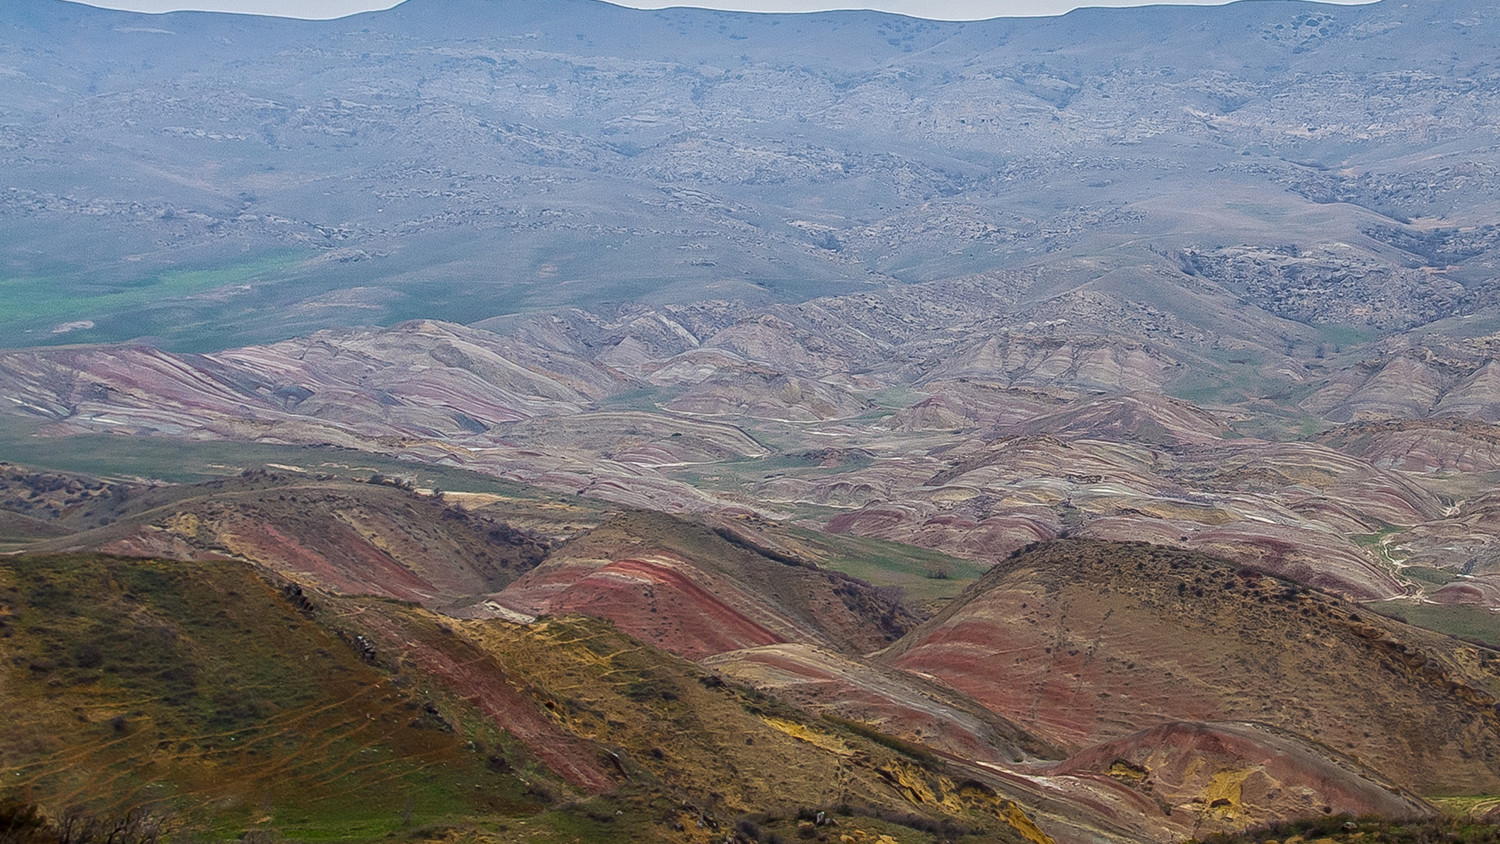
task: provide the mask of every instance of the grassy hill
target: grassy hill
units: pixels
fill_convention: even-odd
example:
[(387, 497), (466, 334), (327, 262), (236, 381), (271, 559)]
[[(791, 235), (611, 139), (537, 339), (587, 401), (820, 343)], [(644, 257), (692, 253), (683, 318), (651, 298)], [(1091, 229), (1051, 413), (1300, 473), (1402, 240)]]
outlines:
[[(741, 821), (766, 836), (796, 832), (799, 807), (836, 813), (844, 831), (918, 842), (974, 834), (965, 840), (1023, 841), (1025, 815), (986, 786), (954, 780), (931, 756), (909, 755), (844, 726), (810, 717), (632, 640), (600, 621), (561, 618), (532, 626), (448, 619), (402, 602), (307, 592), (236, 562), (198, 563), (82, 555), (8, 557), (0, 563), (0, 634), (6, 654), (0, 704), (11, 716), (0, 729), (1, 795), (10, 807), (37, 805), (45, 818), (149, 816), (179, 834), (219, 841), (256, 835), (302, 840), (366, 841), (393, 836), (541, 841), (723, 840)], [(943, 797), (937, 805), (917, 806), (906, 796), (913, 781)]]
[(146, 805), (171, 814), (175, 823), (223, 838), (262, 827), (310, 838), (373, 838), (395, 829), (481, 813), (525, 813), (544, 808), (556, 778), (518, 759), (509, 762), (498, 730), (481, 730), (463, 703), (392, 673), (370, 660), (365, 641), (317, 623), (316, 611), (294, 586), (279, 587), (238, 563), (210, 565), (73, 555), (8, 558), (0, 568), (6, 682), (0, 685), (0, 705), (9, 715), (0, 733), (6, 794), (38, 802), (54, 814), (76, 805), (107, 815)]

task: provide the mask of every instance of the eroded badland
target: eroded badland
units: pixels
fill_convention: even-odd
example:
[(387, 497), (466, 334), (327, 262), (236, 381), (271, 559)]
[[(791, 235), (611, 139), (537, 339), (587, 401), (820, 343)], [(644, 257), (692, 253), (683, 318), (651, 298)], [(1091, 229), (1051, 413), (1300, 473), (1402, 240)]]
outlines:
[(41, 0), (0, 8), (0, 743), (0, 840), (84, 844), (227, 840), (1015, 842), (1488, 841), (1500, 782), (1500, 175), (1500, 32), (1488, 6), (1466, 0), (1082, 10), (1057, 18), (945, 23), (858, 12), (787, 16), (472, 0), (411, 0), (389, 11), (324, 22), (183, 13), (149, 17)]

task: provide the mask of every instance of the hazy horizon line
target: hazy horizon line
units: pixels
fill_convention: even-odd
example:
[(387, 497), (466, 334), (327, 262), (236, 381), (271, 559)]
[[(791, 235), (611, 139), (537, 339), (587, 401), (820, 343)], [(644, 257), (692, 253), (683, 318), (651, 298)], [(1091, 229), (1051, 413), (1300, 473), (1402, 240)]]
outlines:
[[(627, 2), (623, 0), (595, 0), (603, 3), (637, 10), (694, 9), (755, 14), (810, 14), (833, 11), (869, 11), (938, 21), (965, 22), (1017, 17), (1056, 17), (1082, 8), (1137, 8), (1162, 5), (1216, 7), (1241, 2), (1264, 2), (1260, 0), (1009, 0), (1010, 9), (1000, 13), (978, 12), (982, 7), (994, 4), (994, 0), (951, 0), (937, 4), (930, 0), (873, 0), (860, 6), (804, 0), (707, 0), (696, 3), (668, 2)], [(209, 0), (67, 0), (63, 1), (99, 8), (145, 14), (166, 14), (191, 11), (224, 14), (237, 14), (309, 20), (334, 20), (361, 14), (386, 11), (404, 4), (405, 0)], [(1325, 5), (1369, 5), (1382, 0), (1304, 0)], [(322, 12), (308, 13), (308, 6), (320, 6)], [(936, 4), (948, 11), (926, 12)]]

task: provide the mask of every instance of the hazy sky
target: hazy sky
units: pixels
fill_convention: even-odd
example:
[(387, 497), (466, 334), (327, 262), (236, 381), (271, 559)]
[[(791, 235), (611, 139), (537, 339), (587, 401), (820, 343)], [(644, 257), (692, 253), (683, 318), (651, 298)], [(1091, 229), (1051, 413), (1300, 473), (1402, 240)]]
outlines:
[[(702, 0), (690, 2), (671, 2), (620, 2), (616, 4), (637, 8), (654, 9), (685, 5), (727, 10), (782, 12), (799, 12), (854, 8), (872, 9), (919, 17), (956, 20), (1059, 14), (1080, 6), (1146, 6), (1147, 0), (875, 0), (842, 2), (831, 0)], [(334, 18), (359, 12), (388, 8), (397, 4), (396, 0), (87, 0), (90, 5), (144, 12), (162, 12), (188, 9), (248, 13), (307, 18)], [(1229, 0), (1149, 0), (1156, 3), (1219, 5)], [(1345, 4), (1364, 2), (1369, 0), (1331, 0)]]

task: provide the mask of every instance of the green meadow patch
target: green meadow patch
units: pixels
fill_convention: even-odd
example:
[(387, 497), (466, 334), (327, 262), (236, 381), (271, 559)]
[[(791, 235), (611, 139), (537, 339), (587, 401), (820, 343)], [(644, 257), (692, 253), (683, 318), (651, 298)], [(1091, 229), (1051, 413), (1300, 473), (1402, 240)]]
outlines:
[[(69, 342), (108, 342), (128, 339), (142, 328), (138, 314), (217, 290), (232, 296), (234, 288), (280, 274), (300, 261), (302, 256), (279, 253), (249, 261), (220, 267), (169, 270), (139, 277), (87, 278), (60, 276), (15, 277), (0, 279), (0, 337), (6, 337), (4, 345), (32, 345), (63, 339)], [(113, 331), (107, 324), (119, 325)]]

